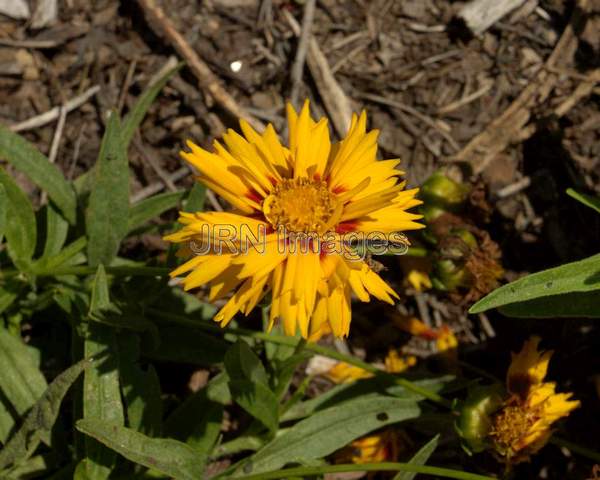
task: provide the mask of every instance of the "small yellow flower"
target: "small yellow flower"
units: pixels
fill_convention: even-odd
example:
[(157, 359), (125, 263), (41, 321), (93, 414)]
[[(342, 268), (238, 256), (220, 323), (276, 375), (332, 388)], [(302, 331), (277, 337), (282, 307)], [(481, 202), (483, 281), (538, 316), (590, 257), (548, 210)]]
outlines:
[(385, 370), (389, 373), (399, 373), (403, 372), (416, 365), (417, 361), (416, 357), (411, 355), (405, 356), (401, 356), (397, 349), (390, 349), (385, 359)]
[[(330, 380), (337, 384), (346, 383), (350, 383), (357, 380), (365, 378), (371, 378), (373, 374), (359, 367), (343, 362), (338, 362), (333, 367), (328, 370), (325, 374)], [(390, 349), (384, 361), (385, 371), (389, 373), (402, 373), (418, 363), (416, 357), (409, 355), (403, 357), (397, 349)]]
[(451, 351), (456, 349), (458, 345), (458, 341), (452, 330), (446, 325), (442, 325), (442, 327), (437, 330), (436, 347), (439, 353)]
[(350, 462), (355, 464), (376, 463), (393, 461), (397, 460), (399, 454), (401, 441), (397, 432), (391, 429), (387, 429), (382, 432), (360, 438), (337, 453), (336, 457), (337, 463), (343, 463)]
[(429, 275), (425, 272), (413, 269), (408, 273), (407, 278), (408, 283), (418, 292), (431, 289), (432, 287), (432, 283)]
[[(183, 284), (185, 291), (209, 284), (209, 300), (214, 301), (235, 292), (214, 318), (224, 327), (239, 311), (247, 315), (267, 293), (271, 293), (270, 328), (278, 321), (282, 321), (286, 335), (295, 335), (298, 330), (304, 338), (317, 336), (326, 323), (336, 337), (348, 336), (351, 317), (350, 303), (352, 294), (365, 303), (373, 296), (391, 304), (399, 297), (363, 259), (356, 258), (356, 251), (342, 240), (345, 234), (367, 235), (374, 232), (384, 235), (396, 235), (401, 231), (419, 229), (423, 226), (415, 221), (422, 217), (406, 211), (422, 203), (415, 198), (418, 189), (404, 190), (405, 182), (400, 181), (399, 159), (377, 161), (377, 130), (366, 132), (366, 113), (353, 117), (347, 136), (339, 143), (330, 143), (327, 119), (312, 120), (307, 101), (299, 114), (289, 104), (287, 108), (289, 138), (287, 147), (281, 144), (273, 127), (269, 124), (263, 133), (258, 133), (245, 121), (240, 121), (243, 136), (231, 130), (223, 135), (224, 145), (215, 140), (212, 153), (188, 141), (189, 152), (181, 152), (182, 157), (199, 172), (197, 179), (232, 205), (232, 212), (181, 212), (179, 222), (185, 226), (165, 239), (182, 245), (181, 255), (189, 256), (201, 246), (210, 245), (203, 254), (194, 256), (171, 273), (172, 278), (186, 274)], [(242, 241), (261, 238), (260, 247), (240, 253)], [(314, 248), (323, 240), (332, 248)], [(209, 244), (217, 235), (220, 245)], [(299, 238), (304, 238), (296, 248), (292, 248)]]
[(337, 384), (347, 383), (351, 383), (357, 380), (365, 378), (369, 378), (373, 376), (373, 374), (359, 367), (343, 362), (338, 362), (329, 370), (325, 374), (330, 380)]
[(570, 400), (572, 393), (555, 393), (555, 383), (543, 382), (553, 351), (542, 352), (538, 351), (540, 337), (531, 337), (518, 354), (513, 354), (512, 362), (508, 370), (506, 382), (509, 397), (504, 404), (493, 416), (490, 437), (497, 452), (509, 463), (516, 463), (526, 460), (546, 444), (552, 433), (552, 424), (569, 413), (580, 405), (580, 401)]

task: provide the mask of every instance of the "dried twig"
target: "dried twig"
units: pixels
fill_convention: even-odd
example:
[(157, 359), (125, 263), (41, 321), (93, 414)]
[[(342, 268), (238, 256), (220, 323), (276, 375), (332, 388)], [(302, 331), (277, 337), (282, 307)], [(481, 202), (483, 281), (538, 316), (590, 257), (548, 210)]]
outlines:
[(305, 4), (304, 9), (301, 32), (294, 63), (291, 70), (292, 84), (290, 98), (291, 104), (298, 108), (298, 99), (300, 87), (302, 83), (302, 77), (304, 70), (306, 55), (312, 33), (311, 34), (315, 10), (316, 0), (308, 0)]
[[(165, 183), (161, 180), (153, 183), (149, 186), (145, 187), (134, 194), (130, 198), (130, 203), (134, 204), (142, 200), (162, 191), (165, 187)], [(188, 166), (183, 166), (168, 176), (170, 182), (174, 183), (186, 176), (190, 174), (190, 170)]]
[(163, 170), (159, 163), (147, 149), (140, 140), (139, 135), (135, 135), (133, 139), (133, 143), (136, 148), (142, 157), (151, 167), (154, 171), (160, 178), (168, 189), (171, 191), (176, 191), (176, 188), (173, 182), (170, 178), (168, 174)]
[(553, 72), (558, 61), (564, 61), (572, 58), (577, 45), (577, 40), (574, 33), (575, 26), (581, 21), (581, 15), (587, 10), (589, 0), (579, 0), (579, 8), (575, 9), (571, 22), (566, 28), (545, 65), (530, 83), (504, 112), (468, 143), (452, 160), (470, 163), (476, 175), (481, 172), (489, 165), (490, 161), (505, 149), (512, 141), (522, 141), (530, 137), (535, 131), (535, 125), (528, 125), (532, 110), (546, 100), (559, 81), (560, 75)]
[(455, 151), (459, 151), (459, 146), (451, 135), (437, 124), (434, 120), (410, 106), (401, 103), (378, 95), (366, 93), (361, 93), (360, 97), (374, 102), (392, 107), (413, 116), (440, 133)]
[(500, 199), (502, 199), (513, 195), (525, 189), (530, 186), (531, 182), (531, 178), (526, 176), (519, 180), (497, 191), (495, 196)]
[(65, 109), (65, 113), (68, 113), (78, 108), (85, 103), (100, 90), (100, 86), (96, 85), (88, 89), (88, 90), (64, 103), (64, 105), (55, 107), (48, 111), (24, 121), (9, 127), (10, 131), (17, 132), (33, 129), (47, 124), (59, 118), (61, 108)]
[(182, 35), (176, 29), (172, 22), (154, 0), (138, 0), (139, 4), (144, 11), (151, 27), (158, 35), (162, 35), (183, 58), (197, 79), (202, 89), (213, 97), (227, 112), (236, 117), (245, 119), (254, 127), (260, 130), (264, 128), (264, 124), (251, 115), (242, 107), (236, 101), (224, 88), (217, 76), (215, 76), (208, 66), (199, 56)]
[(465, 23), (473, 33), (480, 34), (486, 30), (502, 17), (519, 7), (526, 1), (524, 0), (472, 0), (463, 6), (457, 15), (466, 22)]
[[(313, 36), (309, 42), (307, 57), (307, 62), (312, 76), (316, 84), (324, 104), (331, 118), (334, 127), (339, 136), (342, 137), (346, 134), (349, 127), (353, 109), (350, 101), (335, 78), (327, 61), (316, 40)], [(301, 33), (301, 29), (299, 24), (289, 11), (283, 9), (283, 14), (288, 22), (293, 32), (298, 37)]]

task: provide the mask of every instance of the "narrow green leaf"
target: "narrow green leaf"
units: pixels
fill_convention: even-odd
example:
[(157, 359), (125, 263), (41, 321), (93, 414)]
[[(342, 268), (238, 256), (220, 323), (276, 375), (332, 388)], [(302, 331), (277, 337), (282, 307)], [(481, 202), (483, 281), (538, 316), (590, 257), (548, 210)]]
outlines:
[(92, 286), (89, 315), (92, 316), (96, 314), (100, 314), (111, 307), (109, 288), (105, 270), (103, 265), (99, 264)]
[(6, 310), (18, 297), (19, 293), (23, 290), (25, 285), (21, 282), (14, 282), (8, 279), (0, 288), (0, 314)]
[(35, 250), (36, 242), (36, 222), (33, 208), (29, 199), (8, 174), (0, 166), (0, 183), (4, 188), (7, 200), (6, 205), (6, 221), (4, 234), (7, 240), (9, 252), (13, 260), (28, 263), (31, 259)]
[(268, 386), (268, 377), (265, 369), (257, 355), (252, 351), (246, 342), (239, 340), (230, 347), (225, 356), (225, 368), (231, 380), (248, 380)]
[(225, 356), (225, 368), (229, 378), (229, 387), (233, 400), (248, 413), (260, 421), (270, 430), (275, 433), (278, 425), (278, 415), (279, 403), (277, 398), (268, 386), (268, 377), (264, 367), (259, 359), (244, 341), (238, 340), (227, 352)]
[(202, 211), (204, 210), (205, 201), (206, 197), (206, 188), (203, 184), (199, 182), (195, 182), (192, 187), (190, 191), (189, 195), (185, 203), (184, 211), (190, 213)]
[(5, 189), (2, 183), (0, 183), (0, 245), (4, 237), (4, 234), (6, 227), (7, 218), (8, 200)]
[(593, 209), (600, 214), (600, 198), (592, 196), (578, 192), (570, 188), (566, 190), (567, 194), (576, 200), (588, 207)]
[(165, 423), (165, 433), (167, 437), (183, 441), (196, 450), (201, 457), (207, 458), (216, 443), (220, 430), (223, 417), (224, 406), (212, 401), (208, 398), (206, 389), (202, 389), (187, 398), (168, 418)]
[(117, 115), (114, 113), (110, 115), (94, 171), (93, 185), (86, 214), (86, 228), (88, 239), (88, 261), (91, 266), (97, 266), (100, 262), (108, 266), (116, 255), (121, 239), (126, 235), (128, 227), (129, 195), (129, 171), (127, 158), (123, 145), (120, 122)]
[(476, 303), (470, 308), (469, 313), (478, 313), (505, 305), (574, 292), (586, 292), (600, 290), (600, 253), (591, 257), (532, 274), (503, 286), (495, 290)]
[(147, 222), (159, 216), (166, 211), (176, 207), (184, 196), (185, 191), (171, 192), (156, 195), (141, 201), (132, 206), (129, 213), (128, 231), (130, 232), (141, 226)]
[(46, 226), (44, 250), (41, 258), (47, 258), (55, 256), (59, 254), (66, 241), (68, 230), (68, 223), (51, 201), (46, 207), (45, 211), (46, 215)]
[(278, 412), (279, 406), (277, 398), (273, 392), (265, 385), (261, 383), (254, 383), (249, 380), (230, 380), (228, 384), (233, 400), (248, 413), (265, 425), (271, 432), (276, 432), (278, 425)]
[(47, 387), (46, 380), (39, 369), (38, 360), (32, 352), (31, 347), (26, 346), (20, 339), (7, 332), (4, 328), (0, 328), (0, 373), (0, 389), (19, 415), (25, 414), (38, 400), (43, 394)]
[(157, 436), (161, 435), (162, 409), (161, 389), (158, 376), (154, 368), (150, 365), (145, 371), (140, 365), (140, 339), (137, 334), (130, 332), (120, 332), (118, 339), (120, 358), (120, 375), (124, 401), (127, 409), (127, 416), (129, 428), (151, 436)]
[(144, 355), (152, 359), (180, 363), (188, 363), (193, 365), (208, 366), (222, 362), (229, 344), (221, 339), (217, 338), (213, 335), (176, 326), (162, 326), (158, 328), (160, 342), (160, 346), (156, 349), (145, 348)]
[[(84, 348), (85, 357), (91, 357), (108, 351), (110, 354), (86, 370), (84, 377), (84, 398), (83, 405), (84, 419), (98, 421), (102, 423), (112, 422), (120, 425), (124, 425), (124, 414), (120, 392), (118, 369), (118, 349), (114, 329), (90, 321), (88, 325), (88, 337), (85, 341)], [(117, 461), (114, 452), (101, 445), (91, 438), (86, 437), (85, 446), (86, 454), (85, 469), (88, 480), (103, 480), (108, 478)]]
[(200, 459), (197, 452), (186, 444), (170, 439), (153, 439), (131, 429), (124, 427), (118, 423), (93, 419), (85, 419), (77, 421), (76, 428), (83, 433), (93, 438), (122, 455), (129, 460), (162, 473), (177, 480), (198, 480), (203, 478), (202, 459)]
[(50, 163), (46, 157), (30, 143), (21, 136), (11, 132), (7, 129), (0, 126), (0, 158), (7, 160), (17, 169), (26, 175), (43, 190), (47, 192), (49, 196), (70, 223), (74, 224), (76, 220), (76, 197), (73, 187), (66, 180), (56, 165)]
[(29, 412), (20, 428), (12, 437), (0, 453), (0, 470), (12, 465), (17, 465), (27, 460), (34, 452), (41, 440), (49, 444), (50, 433), (58, 415), (61, 403), (69, 388), (76, 380), (84, 369), (91, 363), (84, 359), (58, 375), (45, 391), (42, 396)]
[(281, 401), (287, 392), (293, 376), (298, 366), (309, 359), (313, 355), (309, 352), (304, 352), (295, 354), (283, 361), (277, 369), (277, 384), (275, 390), (276, 397)]
[(585, 317), (600, 318), (600, 294), (596, 291), (590, 292), (577, 292), (540, 298), (532, 300), (510, 304), (500, 307), (499, 310), (504, 316), (519, 318), (542, 318), (565, 317)]
[(0, 394), (0, 444), (5, 444), (9, 436), (13, 429), (15, 424), (15, 420), (9, 410), (8, 400), (4, 398), (1, 391)]
[[(425, 465), (429, 458), (434, 452), (438, 445), (439, 439), (439, 435), (436, 435), (415, 454), (408, 463), (412, 465)], [(413, 472), (400, 472), (395, 476), (393, 480), (412, 480), (416, 477), (417, 473)]]
[(150, 107), (161, 90), (175, 73), (182, 68), (183, 64), (181, 64), (167, 72), (144, 92), (138, 99), (135, 105), (125, 118), (123, 123), (122, 136), (124, 147), (126, 151), (135, 133)]
[(301, 421), (277, 437), (242, 464), (237, 473), (260, 473), (278, 469), (289, 463), (306, 463), (330, 454), (361, 436), (386, 425), (417, 417), (420, 411), (416, 401), (381, 396), (376, 398), (359, 399), (345, 403), (343, 407), (335, 406), (317, 413), (306, 419)]
[[(362, 379), (352, 383), (337, 385), (316, 397), (294, 405), (282, 415), (281, 421), (288, 421), (303, 418), (331, 407), (343, 405), (347, 402), (362, 398), (375, 398), (385, 394), (408, 400), (420, 401), (424, 398), (400, 385), (393, 384), (392, 381), (376, 378)], [(444, 377), (413, 381), (415, 385), (436, 393), (442, 390), (454, 377)]]
[(47, 272), (52, 272), (73, 259), (77, 255), (87, 246), (87, 240), (85, 237), (81, 237), (70, 243), (57, 254), (51, 257), (43, 258), (35, 264), (34, 269), (35, 273), (39, 274)]

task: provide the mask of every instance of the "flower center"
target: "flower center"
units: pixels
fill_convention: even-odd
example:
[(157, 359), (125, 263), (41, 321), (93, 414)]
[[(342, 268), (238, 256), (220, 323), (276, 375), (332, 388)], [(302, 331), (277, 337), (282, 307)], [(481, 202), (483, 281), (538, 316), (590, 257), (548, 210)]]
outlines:
[(285, 179), (278, 183), (272, 192), (263, 202), (263, 212), (267, 220), (277, 229), (282, 227), (292, 234), (297, 232), (323, 234), (331, 227), (339, 213), (338, 203), (333, 195), (329, 191), (325, 182), (321, 181), (313, 181), (306, 178), (297, 178), (293, 179)]
[(492, 423), (492, 429), (490, 435), (499, 451), (508, 456), (512, 456), (527, 445), (523, 444), (524, 439), (531, 433), (530, 430), (533, 425), (539, 418), (539, 413), (537, 408), (530, 409), (521, 404), (504, 406), (493, 418)]

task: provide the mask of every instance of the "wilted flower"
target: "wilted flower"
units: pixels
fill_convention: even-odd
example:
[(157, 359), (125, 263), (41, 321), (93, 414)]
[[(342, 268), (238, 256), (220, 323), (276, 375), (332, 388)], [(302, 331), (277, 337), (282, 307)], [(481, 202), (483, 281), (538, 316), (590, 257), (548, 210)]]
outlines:
[[(416, 221), (420, 216), (406, 211), (422, 202), (414, 198), (418, 189), (404, 190), (405, 182), (399, 182), (398, 160), (378, 161), (376, 157), (378, 131), (366, 131), (366, 113), (353, 117), (348, 134), (341, 142), (331, 145), (327, 121), (323, 118), (316, 122), (312, 119), (307, 101), (299, 114), (288, 104), (289, 146), (282, 146), (271, 124), (259, 135), (245, 120), (240, 122), (244, 137), (231, 130), (223, 136), (224, 144), (214, 141), (214, 152), (209, 152), (188, 141), (191, 152), (182, 152), (182, 156), (200, 172), (197, 179), (230, 203), (234, 211), (181, 213), (179, 221), (184, 225), (181, 230), (166, 237), (169, 241), (183, 244), (180, 255), (191, 256), (194, 243), (205, 245), (210, 239), (223, 234), (223, 224), (231, 228), (226, 240), (193, 257), (171, 273), (172, 277), (187, 274), (182, 284), (186, 290), (210, 284), (209, 300), (214, 301), (236, 291), (214, 318), (225, 327), (239, 310), (247, 315), (267, 293), (271, 294), (270, 328), (278, 318), (282, 320), (285, 333), (293, 336), (298, 329), (305, 339), (317, 334), (327, 322), (335, 336), (346, 336), (349, 330), (351, 315), (350, 303), (352, 292), (362, 301), (369, 301), (371, 295), (392, 304), (397, 295), (341, 237), (351, 232), (362, 236), (373, 232), (392, 236), (401, 231), (422, 228)], [(244, 239), (242, 233), (248, 238), (265, 238), (258, 248), (240, 252), (240, 244)], [(316, 248), (317, 244), (339, 246), (343, 248)], [(300, 237), (300, 244), (293, 248)]]
[[(338, 362), (325, 372), (325, 376), (335, 383), (339, 384), (344, 383), (350, 383), (363, 378), (371, 378), (373, 374), (359, 367), (343, 362)], [(400, 351), (396, 349), (390, 349), (384, 360), (384, 367), (386, 372), (391, 373), (401, 373), (416, 365), (417, 361), (416, 357), (411, 355), (402, 355)]]
[(524, 344), (522, 349), (518, 354), (514, 354), (507, 375), (506, 384), (507, 394), (503, 396), (498, 393), (497, 387), (481, 388), (471, 395), (463, 407), (459, 428), (463, 437), (471, 448), (478, 452), (486, 447), (490, 448), (509, 465), (527, 460), (547, 443), (552, 433), (552, 425), (559, 419), (566, 416), (580, 405), (579, 401), (570, 400), (572, 393), (555, 393), (556, 385), (552, 382), (544, 382), (552, 351), (541, 352), (537, 350), (540, 341), (540, 337), (532, 337)]

